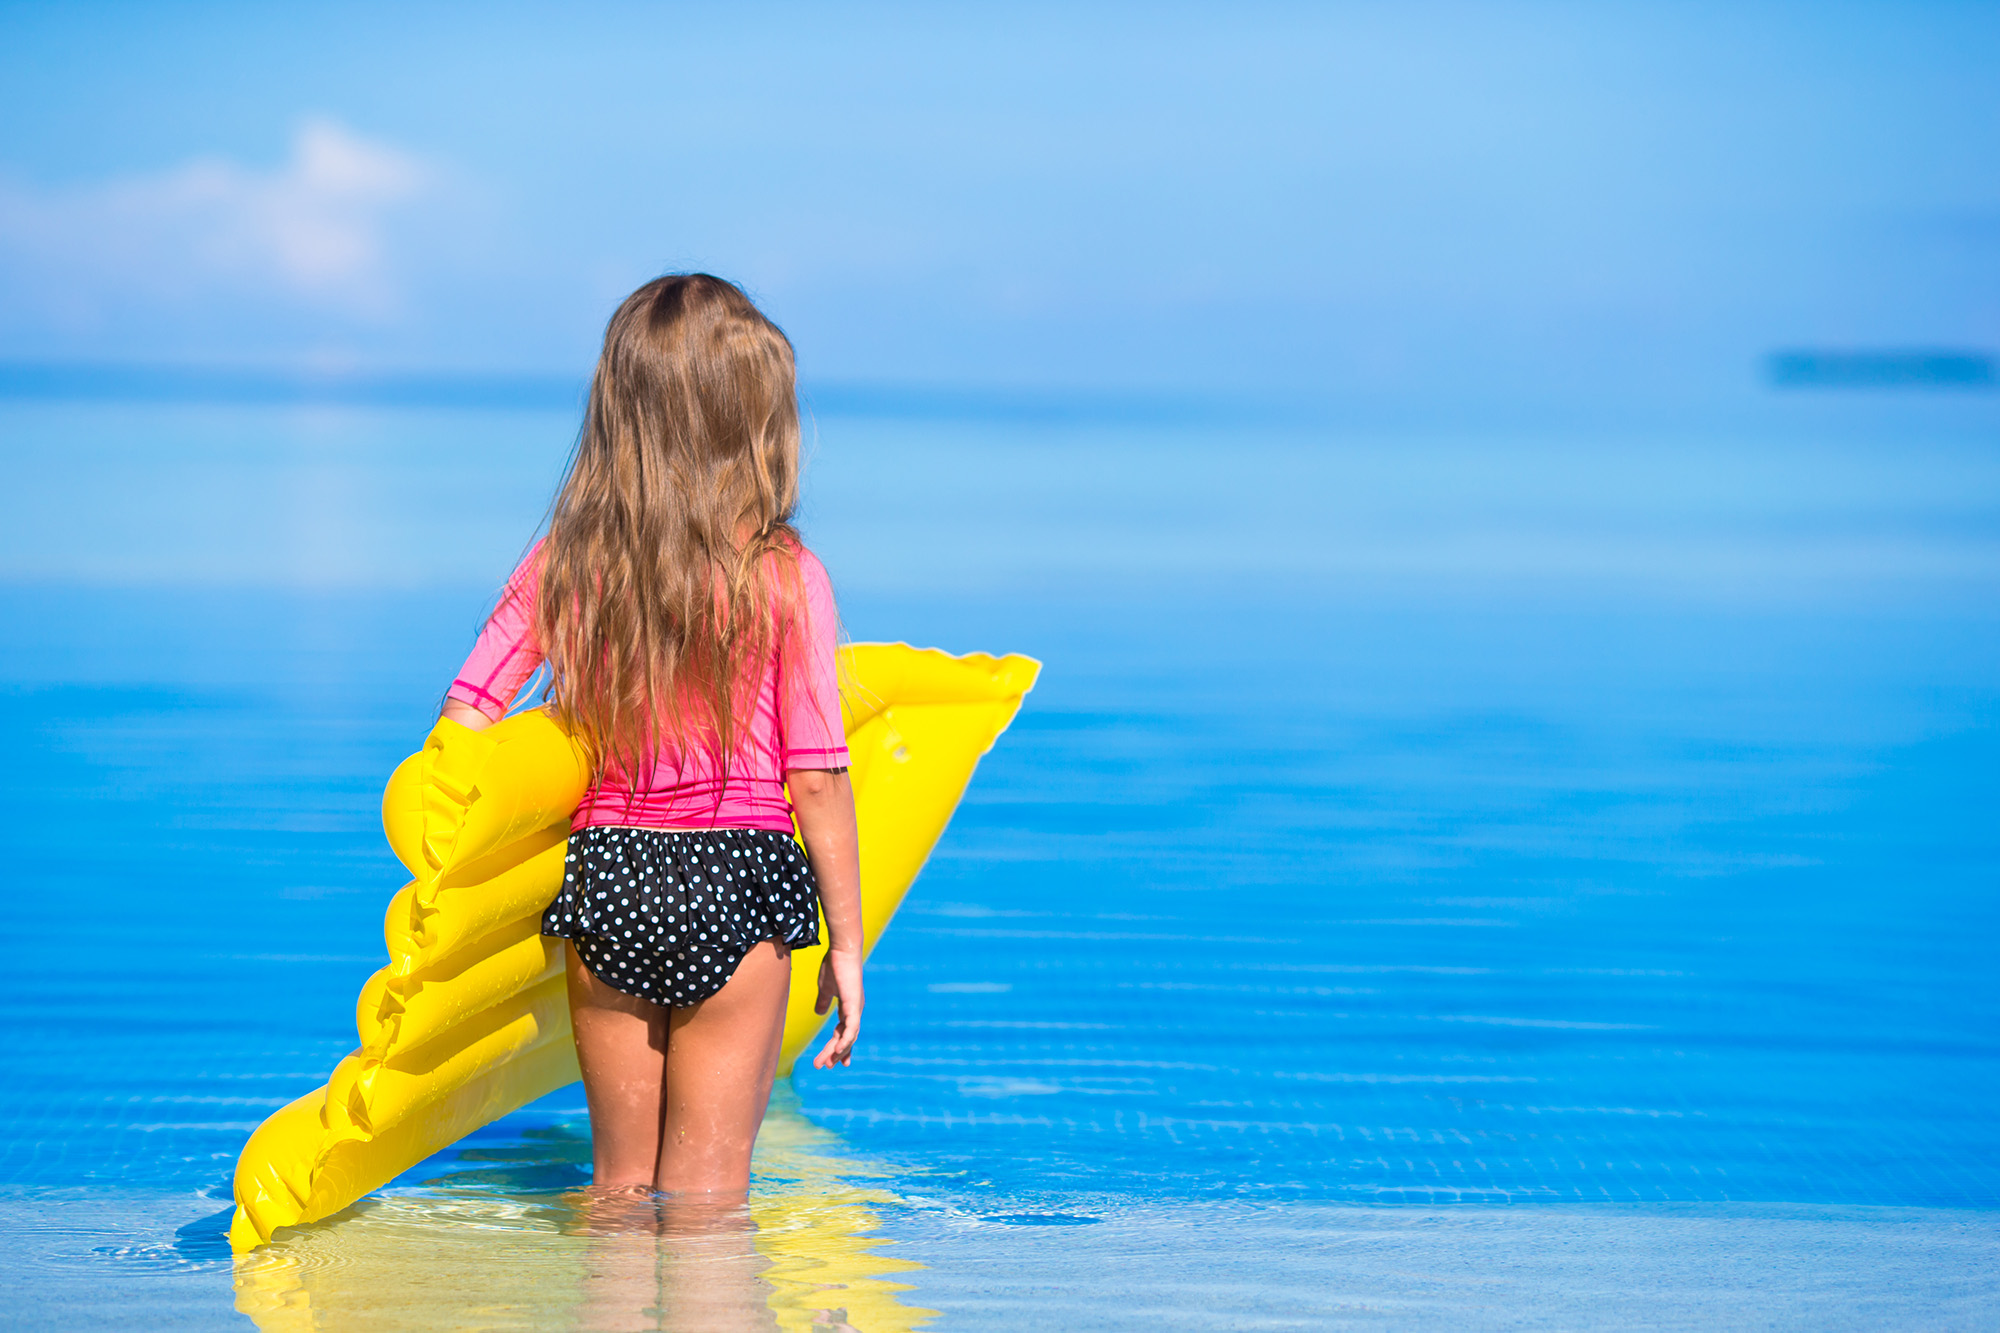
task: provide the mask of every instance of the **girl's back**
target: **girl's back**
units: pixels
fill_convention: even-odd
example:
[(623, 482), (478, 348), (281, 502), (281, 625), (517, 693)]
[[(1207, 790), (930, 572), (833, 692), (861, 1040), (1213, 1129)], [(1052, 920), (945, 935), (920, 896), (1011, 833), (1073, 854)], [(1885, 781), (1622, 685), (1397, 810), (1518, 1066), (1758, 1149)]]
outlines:
[[(724, 757), (715, 744), (688, 744), (660, 735), (635, 768), (613, 763), (594, 784), (572, 822), (574, 830), (596, 825), (626, 825), (664, 829), (755, 828), (790, 833), (794, 822), (784, 787), (787, 770), (846, 768), (849, 758), (840, 722), (835, 651), (838, 619), (829, 578), (819, 559), (797, 542), (767, 553), (767, 586), (793, 595), (774, 597), (767, 613), (774, 621), (763, 660), (746, 664), (738, 698), (742, 713), (732, 752)], [(513, 574), (499, 604), (447, 695), (497, 722), (545, 658), (535, 629), (543, 543), (537, 543)]]

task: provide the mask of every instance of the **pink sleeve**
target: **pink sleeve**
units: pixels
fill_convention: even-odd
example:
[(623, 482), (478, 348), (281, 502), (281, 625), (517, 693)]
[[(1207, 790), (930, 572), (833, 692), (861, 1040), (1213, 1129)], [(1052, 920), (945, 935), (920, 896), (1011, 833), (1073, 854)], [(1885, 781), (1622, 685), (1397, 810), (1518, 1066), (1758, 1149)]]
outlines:
[(839, 702), (836, 648), (839, 624), (830, 581), (822, 563), (811, 553), (800, 547), (797, 560), (800, 579), (802, 623), (789, 627), (793, 638), (781, 658), (779, 701), (785, 770), (843, 768), (850, 764)]
[(511, 577), (501, 599), (478, 638), (471, 653), (446, 695), (467, 704), (497, 722), (504, 716), (522, 686), (540, 665), (544, 657), (535, 638), (534, 625), (541, 542), (537, 542)]

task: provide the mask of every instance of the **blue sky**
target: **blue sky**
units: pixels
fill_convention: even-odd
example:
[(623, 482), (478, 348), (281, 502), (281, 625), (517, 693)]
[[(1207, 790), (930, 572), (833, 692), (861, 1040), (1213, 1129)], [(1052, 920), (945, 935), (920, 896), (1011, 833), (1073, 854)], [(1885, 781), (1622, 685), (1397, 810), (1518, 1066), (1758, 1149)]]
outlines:
[(811, 382), (1484, 403), (1730, 401), (1756, 391), (1757, 359), (1779, 345), (2000, 347), (2000, 7), (1966, 4), (1411, 4), (1169, 6), (25, 5), (0, 7), (0, 358), (582, 374), (615, 299), (656, 271), (698, 266), (742, 280), (793, 334)]

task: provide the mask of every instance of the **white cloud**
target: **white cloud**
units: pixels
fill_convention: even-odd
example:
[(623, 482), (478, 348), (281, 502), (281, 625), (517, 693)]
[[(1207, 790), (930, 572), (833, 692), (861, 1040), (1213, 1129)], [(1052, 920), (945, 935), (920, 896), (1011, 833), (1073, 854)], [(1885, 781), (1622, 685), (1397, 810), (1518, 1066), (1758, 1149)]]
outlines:
[(163, 172), (138, 174), (81, 186), (38, 188), (0, 183), (0, 293), (70, 328), (101, 326), (128, 312), (135, 303), (187, 311), (208, 303), (277, 300), (377, 319), (394, 312), (400, 297), (385, 226), (394, 212), (427, 188), (431, 174), (416, 159), (396, 148), (359, 137), (331, 120), (314, 119), (299, 127), (288, 161), (265, 172), (222, 159), (199, 159)]

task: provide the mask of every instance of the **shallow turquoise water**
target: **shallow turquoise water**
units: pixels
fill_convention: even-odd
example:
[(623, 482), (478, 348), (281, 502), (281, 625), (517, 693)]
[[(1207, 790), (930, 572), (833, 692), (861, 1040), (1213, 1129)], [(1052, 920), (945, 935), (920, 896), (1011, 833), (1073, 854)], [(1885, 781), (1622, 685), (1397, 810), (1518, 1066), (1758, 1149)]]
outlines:
[[(420, 736), (482, 608), (481, 558), (499, 575), (534, 519), (563, 423), (529, 415), (36, 408), (0, 409), (10, 467), (33, 484), (7, 501), (4, 735), (15, 808), (0, 1175), (13, 1325), (251, 1326), (238, 1311), (310, 1307), (315, 1327), (741, 1327), (892, 1298), (951, 1327), (1981, 1326), (2000, 1312), (2000, 1067), (1993, 968), (2000, 749), (2000, 467), (1978, 432), (1673, 439), (1391, 439), (825, 421), (808, 515), (856, 636), (1034, 653), (1049, 665), (873, 961), (866, 1056), (851, 1072), (799, 1075), (760, 1166), (765, 1232), (862, 1234), (909, 1291), (810, 1294), (766, 1250), (688, 1254), (580, 1230), (563, 1199), (585, 1176), (587, 1127), (574, 1089), (503, 1121), (344, 1218), (273, 1247), (287, 1268), (232, 1269), (219, 1235), (233, 1156), (264, 1114), (318, 1083), (352, 1044), (352, 996), (381, 959), (380, 908), (402, 879), (378, 832), (379, 785)], [(414, 521), (442, 481), (478, 468), (437, 539)], [(735, 1284), (739, 1306), (676, 1316), (672, 1295)], [(1297, 515), (1272, 502), (1274, 477), (1323, 498)]]

